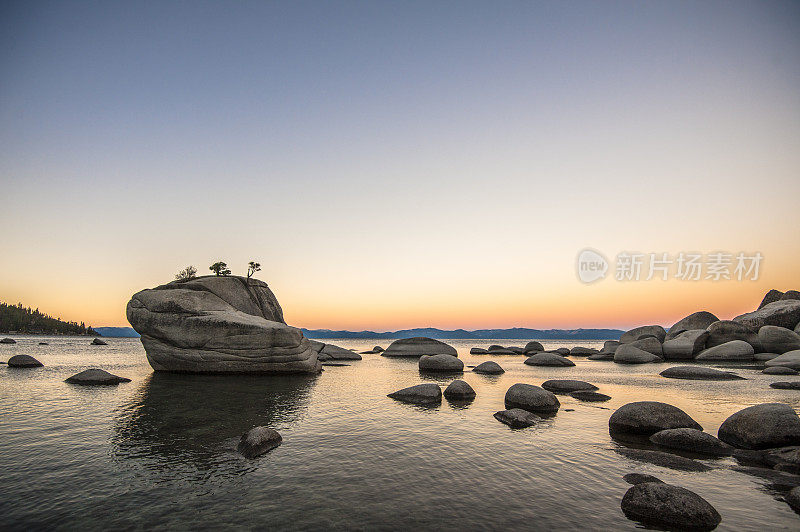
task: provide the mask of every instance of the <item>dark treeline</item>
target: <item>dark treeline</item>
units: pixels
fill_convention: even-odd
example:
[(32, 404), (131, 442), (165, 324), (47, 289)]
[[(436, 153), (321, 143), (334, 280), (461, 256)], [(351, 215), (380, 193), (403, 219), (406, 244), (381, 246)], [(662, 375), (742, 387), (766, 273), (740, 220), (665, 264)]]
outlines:
[(84, 323), (66, 322), (42, 313), (38, 309), (24, 308), (21, 303), (11, 305), (0, 302), (0, 333), (47, 334), (82, 335), (98, 335), (91, 327), (87, 327)]

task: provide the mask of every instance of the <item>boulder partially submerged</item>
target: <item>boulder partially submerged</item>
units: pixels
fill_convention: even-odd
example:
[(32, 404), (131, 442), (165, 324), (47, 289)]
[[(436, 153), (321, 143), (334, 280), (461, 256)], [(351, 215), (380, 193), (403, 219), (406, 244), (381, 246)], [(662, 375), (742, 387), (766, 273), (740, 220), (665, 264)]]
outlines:
[(707, 531), (715, 529), (720, 523), (722, 519), (720, 515), (712, 505), (702, 497), (691, 491), (681, 487), (659, 482), (643, 482), (635, 485), (628, 489), (621, 502), (622, 511), (629, 519), (669, 529)]
[(109, 345), (105, 341), (98, 339), (100, 338), (94, 338), (90, 345), (101, 346)]
[(18, 343), (14, 339), (6, 337), (7, 338), (0, 339), (0, 344), (14, 344)]
[(746, 408), (735, 413), (729, 417), (723, 422), (718, 431), (718, 438), (728, 444), (738, 448), (758, 450), (785, 446), (800, 445), (800, 419), (792, 407), (783, 403), (765, 403)]
[(653, 401), (640, 401), (626, 404), (615, 411), (609, 419), (609, 431), (613, 434), (636, 434), (649, 436), (664, 429), (683, 428), (692, 428), (702, 431), (702, 427), (685, 412), (679, 408), (665, 403)]
[(403, 402), (418, 404), (427, 404), (440, 403), (442, 398), (442, 393), (441, 389), (437, 384), (431, 383), (424, 383), (402, 389), (392, 393), (388, 394), (388, 397)]
[(151, 289), (144, 290), (134, 295), (127, 306), (127, 319), (139, 334), (149, 362), (154, 370), (196, 373), (317, 373), (322, 369), (316, 352), (300, 330), (285, 323), (280, 305), (265, 282), (236, 276), (206, 276), (187, 280), (176, 281)]
[(282, 442), (282, 436), (276, 431), (268, 427), (259, 426), (252, 429), (242, 436), (238, 445), (238, 450), (245, 458), (252, 459), (264, 454), (269, 451), (279, 446)]
[(706, 311), (700, 311), (689, 315), (675, 323), (666, 333), (665, 340), (670, 340), (687, 331), (694, 330), (705, 330), (713, 323), (719, 321), (718, 317), (711, 313)]
[(733, 340), (723, 344), (703, 350), (694, 358), (699, 361), (705, 360), (708, 361), (735, 361), (752, 360), (754, 356), (754, 347), (749, 343), (742, 340)]
[(381, 353), (382, 356), (391, 357), (418, 357), (425, 355), (448, 354), (448, 355), (457, 356), (457, 352), (455, 348), (443, 342), (434, 339), (423, 337), (415, 337), (413, 338), (400, 339), (393, 341), (386, 350)]
[(420, 371), (439, 372), (459, 372), (463, 371), (464, 365), (463, 361), (454, 356), (446, 354), (439, 354), (435, 355), (422, 355), (419, 360), (418, 365)]
[(701, 366), (677, 366), (666, 369), (659, 374), (666, 378), (682, 379), (689, 380), (744, 380), (744, 378), (732, 372), (719, 370)]
[(73, 384), (86, 385), (115, 385), (126, 382), (131, 382), (131, 379), (115, 375), (101, 369), (93, 368), (83, 371), (66, 379), (65, 382)]
[(43, 365), (40, 361), (29, 355), (22, 354), (20, 355), (15, 355), (10, 358), (7, 363), (9, 367), (19, 368), (23, 368), (42, 367)]
[(548, 415), (556, 413), (560, 406), (560, 402), (554, 394), (540, 387), (528, 384), (518, 383), (511, 386), (507, 391), (505, 398), (505, 405), (507, 409), (518, 408), (538, 414)]
[(493, 361), (486, 361), (474, 367), (472, 371), (477, 373), (494, 375), (501, 374), (505, 372), (503, 368), (500, 365)]
[(468, 401), (473, 399), (477, 396), (475, 390), (466, 382), (462, 380), (455, 380), (449, 384), (443, 393), (444, 397), (452, 401)]
[(653, 443), (662, 447), (701, 454), (706, 454), (714, 456), (729, 456), (733, 453), (733, 448), (712, 435), (696, 429), (688, 428), (676, 428), (663, 430), (651, 435), (649, 439)]

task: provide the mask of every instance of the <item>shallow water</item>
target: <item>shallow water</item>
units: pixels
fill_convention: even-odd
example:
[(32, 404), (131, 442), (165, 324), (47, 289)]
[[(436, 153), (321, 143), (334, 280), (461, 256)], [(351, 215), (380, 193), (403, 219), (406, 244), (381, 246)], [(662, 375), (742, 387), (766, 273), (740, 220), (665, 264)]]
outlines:
[[(412, 406), (389, 399), (386, 394), (417, 383), (433, 381), (445, 385), (457, 377), (420, 375), (416, 361), (369, 355), (344, 367), (327, 367), (320, 376), (192, 376), (152, 373), (138, 339), (108, 339), (109, 346), (90, 346), (87, 338), (17, 336), (18, 345), (0, 345), (0, 361), (25, 352), (46, 364), (37, 370), (0, 367), (0, 529), (87, 529), (168, 527), (182, 529), (280, 528), (285, 529), (502, 529), (631, 529), (641, 526), (624, 518), (619, 503), (628, 486), (621, 478), (627, 472), (644, 472), (695, 491), (713, 504), (724, 518), (718, 530), (799, 529), (800, 519), (782, 500), (783, 484), (731, 469), (737, 465), (733, 459), (703, 460), (713, 471), (686, 473), (630, 460), (613, 451), (620, 446), (609, 437), (607, 423), (612, 410), (634, 400), (660, 400), (683, 408), (713, 434), (728, 415), (751, 404), (778, 401), (800, 406), (800, 392), (770, 389), (768, 383), (792, 378), (762, 375), (758, 369), (735, 369), (746, 381), (711, 382), (664, 379), (657, 374), (674, 363), (626, 366), (575, 358), (576, 368), (525, 367), (522, 356), (470, 356), (469, 347), (494, 344), (525, 345), (523, 340), (451, 341), (467, 365), (492, 359), (506, 368), (502, 376), (484, 376), (467, 370), (462, 377), (475, 388), (478, 397), (469, 405)], [(613, 399), (606, 403), (583, 403), (563, 395), (558, 415), (529, 429), (513, 430), (493, 419), (509, 386), (518, 382), (538, 384), (553, 377), (590, 380)], [(269, 425), (282, 433), (283, 445), (256, 460), (246, 460), (235, 451), (240, 434), (257, 425)], [(99, 367), (133, 380), (115, 387), (81, 387), (63, 383), (64, 379), (88, 367)], [(388, 341), (343, 340), (329, 342), (361, 351)], [(602, 342), (541, 342), (548, 348), (577, 345), (600, 347)]]

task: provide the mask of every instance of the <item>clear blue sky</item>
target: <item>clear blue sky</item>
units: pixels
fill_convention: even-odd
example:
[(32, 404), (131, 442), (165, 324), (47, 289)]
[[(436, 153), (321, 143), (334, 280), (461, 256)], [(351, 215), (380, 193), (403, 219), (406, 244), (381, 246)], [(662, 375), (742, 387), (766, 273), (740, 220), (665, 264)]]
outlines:
[[(733, 291), (740, 306), (749, 307), (758, 292), (796, 280), (800, 142), (800, 2), (3, 2), (0, 6), (0, 225), (6, 276), (0, 283), (0, 296), (97, 325), (124, 324), (124, 306), (131, 292), (165, 280), (189, 262), (202, 269), (222, 258), (239, 272), (250, 258), (260, 260), (291, 321), (301, 325), (387, 328), (417, 325), (577, 325), (627, 324), (634, 317), (605, 315), (603, 302), (614, 296), (644, 303), (663, 292), (676, 299), (665, 313), (647, 318), (669, 320), (695, 288), (682, 286), (590, 289), (575, 284), (572, 262), (579, 249), (662, 251), (762, 250), (771, 265), (762, 284), (708, 288), (709, 297)], [(583, 298), (586, 314), (542, 310), (567, 296)], [(719, 312), (734, 311), (733, 297)]]

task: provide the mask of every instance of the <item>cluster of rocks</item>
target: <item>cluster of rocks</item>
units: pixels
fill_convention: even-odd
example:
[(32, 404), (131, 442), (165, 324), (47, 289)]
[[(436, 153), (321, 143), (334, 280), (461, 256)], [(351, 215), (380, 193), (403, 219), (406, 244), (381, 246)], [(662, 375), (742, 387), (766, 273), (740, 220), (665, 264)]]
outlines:
[(388, 397), (404, 402), (421, 405), (432, 405), (440, 403), (443, 396), (449, 400), (454, 401), (471, 401), (476, 397), (476, 393), (470, 385), (462, 380), (453, 380), (442, 393), (440, 386), (434, 383), (424, 383), (405, 388), (389, 394)]

